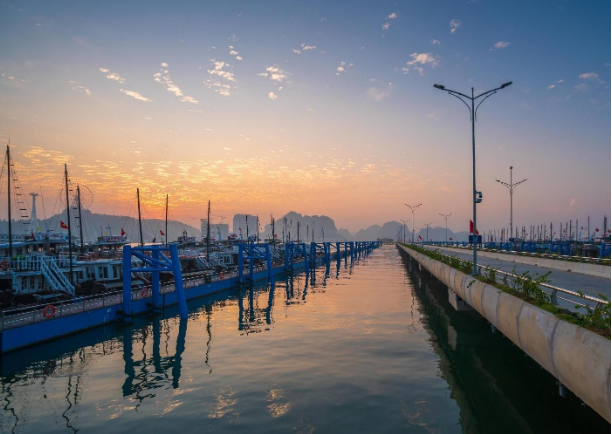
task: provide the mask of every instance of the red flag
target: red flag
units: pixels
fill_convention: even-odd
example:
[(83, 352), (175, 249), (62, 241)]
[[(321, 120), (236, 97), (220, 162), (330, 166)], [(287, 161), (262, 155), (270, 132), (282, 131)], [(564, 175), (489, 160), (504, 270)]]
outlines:
[(422, 238), (419, 234), (419, 240), (422, 240)]
[(160, 232), (160, 235), (165, 236), (165, 234), (162, 230), (158, 231)]
[(599, 232), (599, 229), (597, 228), (594, 230), (597, 232)]
[[(470, 234), (474, 234), (474, 224), (472, 220), (470, 220)], [(479, 233), (476, 229), (476, 235), (479, 235)]]
[(126, 233), (122, 227), (121, 232), (121, 236), (125, 236)]
[(454, 239), (451, 237), (448, 239), (452, 241)]
[(60, 225), (62, 229), (68, 229), (68, 227), (64, 222), (60, 220)]
[(279, 236), (276, 234), (274, 234), (274, 238), (277, 238)]

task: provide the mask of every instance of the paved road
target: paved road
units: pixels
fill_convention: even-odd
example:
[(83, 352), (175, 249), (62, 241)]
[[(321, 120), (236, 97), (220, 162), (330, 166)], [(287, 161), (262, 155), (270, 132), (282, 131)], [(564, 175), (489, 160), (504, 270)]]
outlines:
[[(507, 272), (512, 272), (515, 267), (515, 273), (520, 274), (528, 270), (531, 276), (541, 275), (551, 270), (549, 278), (550, 284), (565, 289), (576, 291), (581, 291), (586, 295), (598, 297), (600, 293), (610, 299), (611, 293), (611, 280), (606, 278), (549, 269), (543, 267), (517, 263), (512, 262), (511, 260), (495, 259), (478, 256), (478, 263), (485, 266), (489, 265), (496, 269)], [(472, 260), (472, 252), (459, 252), (455, 250), (446, 249), (439, 246), (424, 246), (431, 249), (443, 251), (447, 254), (458, 257), (462, 259)], [(570, 308), (570, 306), (564, 303), (560, 303), (564, 306)]]

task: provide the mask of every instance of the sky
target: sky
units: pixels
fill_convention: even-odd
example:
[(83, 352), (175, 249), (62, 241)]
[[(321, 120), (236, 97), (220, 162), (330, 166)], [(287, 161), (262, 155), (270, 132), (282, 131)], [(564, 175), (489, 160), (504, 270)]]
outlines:
[[(453, 213), (448, 227), (467, 231), (472, 209), (471, 119), (464, 104), (433, 86), (436, 82), (463, 93), (487, 91), (511, 80), (514, 84), (491, 97), (479, 108), (476, 125), (477, 189), (483, 192), (483, 201), (478, 207), (478, 227), (484, 231), (509, 225), (509, 193), (496, 179), (509, 182), (509, 165), (514, 167), (513, 180), (529, 179), (515, 189), (514, 226), (590, 218), (599, 221), (610, 212), (610, 4), (603, 2), (559, 1), (478, 1), (335, 1), (130, 2), (0, 1), (0, 143), (10, 142), (16, 170), (25, 191), (42, 193), (47, 215), (57, 209), (65, 162), (72, 182), (87, 186), (93, 193), (92, 212), (134, 215), (137, 186), (149, 217), (163, 217), (165, 196), (170, 195), (170, 217), (197, 226), (211, 199), (213, 215), (230, 217), (237, 212), (279, 217), (289, 211), (333, 217), (337, 226), (353, 231), (386, 221), (412, 218), (406, 204), (424, 204), (417, 209), (415, 227), (445, 224), (439, 213)], [(2, 187), (0, 213), (6, 219), (6, 187)]]

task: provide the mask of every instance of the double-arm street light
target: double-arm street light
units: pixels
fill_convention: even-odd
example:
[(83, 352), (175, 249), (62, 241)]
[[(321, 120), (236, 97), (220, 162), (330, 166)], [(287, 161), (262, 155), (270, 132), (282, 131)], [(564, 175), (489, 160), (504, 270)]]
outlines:
[(503, 185), (509, 189), (510, 197), (510, 237), (514, 236), (513, 235), (513, 196), (514, 188), (519, 185), (528, 180), (524, 179), (518, 182), (513, 183), (513, 179), (512, 174), (513, 166), (510, 166), (510, 183), (504, 182), (498, 179), (497, 182)]
[[(473, 170), (473, 212), (474, 234), (475, 239), (477, 232), (476, 204), (482, 202), (482, 193), (476, 190), (476, 170), (475, 147), (475, 124), (477, 111), (481, 104), (489, 97), (496, 93), (500, 90), (510, 86), (513, 82), (508, 82), (503, 84), (499, 87), (482, 93), (474, 97), (474, 88), (471, 89), (471, 97), (456, 91), (445, 88), (445, 86), (437, 84), (433, 84), (435, 88), (446, 92), (462, 101), (470, 111), (470, 118), (472, 126), (472, 148)], [(477, 244), (474, 238), (473, 247), (473, 275), (478, 275), (477, 258)], [(476, 107), (475, 104), (481, 97), (482, 99)], [(470, 101), (471, 104), (467, 104), (466, 99)]]
[(430, 242), (428, 233), (429, 231), (429, 227), (434, 223), (426, 223), (425, 225), (427, 229), (426, 232), (426, 239), (427, 243), (429, 240)]
[(445, 238), (446, 244), (448, 241), (448, 222), (447, 224), (448, 217), (452, 216), (452, 213), (447, 214), (439, 213), (439, 215), (443, 217), (445, 220), (445, 225), (446, 231)]
[(414, 205), (410, 205), (406, 203), (405, 204), (406, 206), (411, 209), (412, 215), (412, 244), (414, 244), (414, 236), (415, 232), (414, 225), (414, 210), (422, 205), (421, 203)]

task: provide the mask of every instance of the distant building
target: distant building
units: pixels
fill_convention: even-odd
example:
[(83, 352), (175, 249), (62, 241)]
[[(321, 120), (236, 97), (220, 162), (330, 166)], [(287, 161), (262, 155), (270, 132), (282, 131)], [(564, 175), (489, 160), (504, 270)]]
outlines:
[[(242, 238), (245, 239), (247, 235), (247, 225), (248, 227), (248, 236), (255, 236), (257, 233), (257, 216), (246, 214), (236, 214), (233, 218), (233, 231), (239, 238), (242, 231)], [(248, 220), (248, 225), (246, 224)]]
[[(217, 223), (211, 223), (210, 227), (211, 239), (215, 239), (219, 241), (223, 240), (227, 240), (229, 233), (229, 224)], [(207, 232), (207, 219), (201, 219), (201, 230), (202, 240), (205, 240)]]

